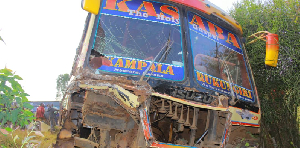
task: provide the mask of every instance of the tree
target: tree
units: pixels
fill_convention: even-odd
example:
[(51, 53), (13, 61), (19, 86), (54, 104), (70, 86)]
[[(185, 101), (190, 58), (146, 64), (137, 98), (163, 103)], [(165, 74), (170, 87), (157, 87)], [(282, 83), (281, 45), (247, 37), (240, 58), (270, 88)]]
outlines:
[(61, 74), (57, 77), (56, 81), (57, 79), (56, 84), (57, 82), (56, 90), (57, 88), (56, 100), (60, 100), (64, 97), (66, 89), (67, 89), (69, 78), (70, 80), (69, 75), (70, 74)]
[[(230, 13), (241, 25), (243, 27), (244, 37), (247, 37), (259, 31), (268, 31), (279, 35), (279, 42), (280, 46), (278, 66), (275, 68), (269, 68), (265, 67), (264, 62), (265, 54), (258, 54), (261, 53), (265, 53), (265, 42), (257, 42), (254, 44), (249, 44), (245, 47), (248, 54), (255, 79), (260, 100), (262, 112), (261, 129), (261, 141), (262, 147), (273, 147), (275, 144), (280, 147), (296, 147), (300, 145), (299, 127), (297, 121), (297, 108), (300, 103), (300, 88), (300, 31), (300, 5), (298, 0), (267, 0), (263, 1), (259, 0), (243, 0), (239, 3), (236, 3)], [(276, 143), (273, 142), (274, 137)]]

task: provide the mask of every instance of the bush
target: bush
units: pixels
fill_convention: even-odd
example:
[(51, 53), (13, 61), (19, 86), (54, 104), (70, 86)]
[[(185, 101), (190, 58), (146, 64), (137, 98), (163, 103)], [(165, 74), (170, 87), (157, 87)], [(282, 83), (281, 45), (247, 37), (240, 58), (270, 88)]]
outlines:
[(296, 147), (300, 145), (299, 127), (299, 123), (297, 123), (297, 108), (300, 103), (300, 88), (300, 31), (300, 4), (298, 0), (267, 0), (263, 1), (259, 0), (243, 0), (239, 3), (236, 3), (230, 13), (241, 25), (243, 27), (244, 37), (250, 36), (250, 35), (259, 31), (268, 31), (279, 35), (279, 42), (280, 46), (278, 66), (275, 68), (267, 68), (264, 64), (265, 55), (260, 53), (265, 53), (265, 42), (257, 42), (253, 44), (246, 45), (246, 48), (255, 79), (260, 100), (262, 113), (261, 128), (261, 145), (268, 147), (274, 147), (275, 144), (279, 147)]

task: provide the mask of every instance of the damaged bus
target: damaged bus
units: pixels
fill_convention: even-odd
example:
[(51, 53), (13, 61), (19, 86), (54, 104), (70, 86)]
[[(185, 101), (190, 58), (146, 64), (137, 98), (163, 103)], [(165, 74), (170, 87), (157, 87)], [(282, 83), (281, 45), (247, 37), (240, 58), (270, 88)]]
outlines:
[(259, 122), (261, 118), (260, 107), (252, 73), (243, 44), (241, 40), (242, 32), (241, 25), (224, 12), (206, 0), (82, 0), (82, 8), (89, 12), (86, 21), (81, 41), (78, 48), (71, 74), (71, 78), (64, 101), (66, 107), (62, 115), (62, 128), (58, 136), (55, 147), (116, 148), (160, 147), (158, 148), (185, 147), (195, 148), (204, 147), (227, 147), (234, 146), (234, 140), (243, 138), (239, 133), (240, 129), (245, 129), (253, 134), (259, 133)]

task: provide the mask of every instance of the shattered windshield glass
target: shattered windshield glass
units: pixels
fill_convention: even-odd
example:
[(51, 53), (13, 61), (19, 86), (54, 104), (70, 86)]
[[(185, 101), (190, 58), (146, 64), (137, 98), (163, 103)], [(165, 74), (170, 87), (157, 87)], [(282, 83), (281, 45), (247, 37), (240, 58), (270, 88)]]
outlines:
[(230, 95), (232, 89), (236, 96), (240, 99), (253, 102), (254, 101), (252, 88), (250, 82), (250, 80), (248, 76), (247, 69), (244, 59), (243, 53), (241, 47), (242, 47), (236, 35), (221, 27), (215, 24), (203, 17), (189, 11), (188, 16), (190, 35), (191, 45), (193, 57), (195, 71), (195, 75), (197, 79), (198, 83), (204, 87), (223, 93)]
[[(112, 2), (111, 0), (104, 0), (102, 6), (98, 22), (92, 49), (92, 53), (90, 59), (90, 63), (91, 67), (102, 71), (136, 75), (141, 75), (146, 70), (148, 66), (152, 66), (146, 76), (148, 76), (178, 81), (183, 79), (184, 75), (183, 53), (181, 43), (181, 32), (178, 8), (168, 4), (141, 0), (135, 0), (123, 2), (122, 0), (116, 0), (116, 2)], [(96, 57), (104, 57), (107, 59), (100, 59)], [(154, 59), (155, 61), (153, 65), (150, 64)]]
[(181, 42), (180, 35), (180, 30), (179, 26), (173, 26), (168, 24), (164, 24), (155, 22), (141, 20), (124, 18), (117, 16), (106, 15), (102, 15), (100, 21), (97, 32), (94, 48), (96, 51), (105, 55), (112, 55), (122, 57), (130, 57), (138, 59), (147, 60), (153, 60), (154, 58), (164, 46), (168, 40), (169, 36), (172, 43), (170, 53), (167, 54), (161, 62), (170, 64), (175, 63), (182, 62)]
[(215, 77), (220, 78), (226, 81), (230, 81), (235, 84), (251, 89), (246, 69), (244, 60), (243, 55), (236, 52), (223, 45), (208, 39), (202, 36), (199, 36), (197, 33), (191, 32), (192, 46), (193, 47), (194, 63), (195, 69), (208, 74)]

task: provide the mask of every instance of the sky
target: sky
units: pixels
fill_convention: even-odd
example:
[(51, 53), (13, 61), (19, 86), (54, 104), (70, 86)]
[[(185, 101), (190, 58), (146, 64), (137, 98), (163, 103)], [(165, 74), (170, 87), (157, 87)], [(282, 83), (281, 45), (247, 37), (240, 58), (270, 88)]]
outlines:
[[(61, 74), (70, 73), (75, 55), (82, 33), (86, 17), (88, 13), (81, 9), (81, 0), (0, 0), (0, 35), (6, 43), (0, 42), (0, 69), (6, 67), (14, 71), (18, 75), (24, 79), (19, 81), (26, 93), (31, 95), (27, 98), (31, 101), (54, 101), (56, 96), (56, 78)], [(238, 0), (209, 0), (213, 3), (225, 11), (229, 10), (233, 6), (231, 5)]]

